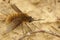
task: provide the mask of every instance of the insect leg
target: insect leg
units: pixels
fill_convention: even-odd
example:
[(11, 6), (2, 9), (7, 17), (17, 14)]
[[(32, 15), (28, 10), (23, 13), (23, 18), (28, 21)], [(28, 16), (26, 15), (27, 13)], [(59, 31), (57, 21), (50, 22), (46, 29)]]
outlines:
[(32, 30), (27, 23), (25, 23), (27, 27), (27, 29), (28, 27), (31, 33), (32, 31)]
[(34, 23), (30, 24), (33, 25), (35, 27), (39, 29)]

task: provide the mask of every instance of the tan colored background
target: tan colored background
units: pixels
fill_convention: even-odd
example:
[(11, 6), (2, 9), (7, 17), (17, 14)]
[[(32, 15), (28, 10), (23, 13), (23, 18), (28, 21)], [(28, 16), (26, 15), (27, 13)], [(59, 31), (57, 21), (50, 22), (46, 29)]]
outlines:
[[(12, 2), (8, 3), (9, 0), (7, 0), (3, 2), (2, 0), (0, 0), (0, 15), (1, 15), (0, 20), (2, 21), (0, 22), (0, 40), (17, 40), (21, 38), (22, 38), (21, 40), (60, 40), (60, 37), (58, 37), (56, 36), (56, 33), (57, 35), (60, 35), (60, 28), (59, 27), (60, 27), (60, 24), (58, 19), (60, 19), (60, 3), (59, 0), (10, 0)], [(12, 13), (17, 13), (11, 8), (10, 4), (15, 4), (24, 13), (28, 14), (29, 16), (32, 16), (34, 19), (44, 19), (45, 20), (35, 21), (31, 23), (27, 23), (27, 25), (23, 23), (23, 25), (19, 25), (17, 28), (14, 29), (14, 30), (11, 30), (12, 27), (10, 26), (7, 27), (7, 24), (3, 20), (5, 20), (7, 16), (8, 15), (12, 14)], [(30, 32), (28, 32), (32, 30), (34, 32), (35, 31), (43, 30), (47, 32), (49, 32), (49, 33), (37, 32), (37, 33), (32, 33), (32, 34), (29, 34)], [(49, 34), (49, 33), (53, 33), (55, 35)], [(28, 26), (31, 28), (29, 29)], [(28, 36), (25, 36), (25, 35), (28, 35)], [(23, 36), (24, 38), (22, 38)], [(33, 25), (33, 24), (35, 24)], [(27, 25), (29, 25), (27, 26)], [(32, 29), (30, 30), (30, 29)], [(58, 22), (57, 21), (58, 21)], [(25, 36), (25, 37), (24, 36)]]

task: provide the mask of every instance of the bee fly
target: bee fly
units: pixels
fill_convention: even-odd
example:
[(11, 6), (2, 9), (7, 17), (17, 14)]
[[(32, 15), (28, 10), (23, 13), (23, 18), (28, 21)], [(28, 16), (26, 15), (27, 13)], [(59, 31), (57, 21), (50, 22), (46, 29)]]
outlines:
[[(43, 20), (45, 19), (40, 19), (36, 20), (30, 16), (20, 11), (20, 8), (19, 10), (15, 4), (14, 4), (10, 6), (18, 13), (16, 14), (9, 15), (8, 17), (7, 17), (5, 22), (9, 24), (7, 25), (13, 28), (10, 30), (10, 31), (15, 28), (21, 24), (25, 22), (29, 22), (29, 23), (34, 21), (38, 21)], [(41, 31), (42, 30), (38, 30), (40, 31), (32, 32), (29, 34), (35, 33), (42, 32), (50, 34), (55, 36), (60, 37), (60, 36), (53, 33), (47, 32), (43, 30)], [(30, 35), (27, 35), (23, 36), (23, 37), (18, 40), (20, 40), (27, 36), (28, 36)], [(6, 0), (4, 0), (4, 1), (5, 1)], [(29, 27), (29, 29), (30, 29), (30, 28)]]
[[(29, 23), (34, 21), (42, 20), (42, 19), (38, 19), (38, 20), (36, 20), (30, 16), (20, 11), (20, 9), (17, 8), (17, 6), (15, 4), (11, 5), (12, 9), (14, 9), (17, 13), (12, 13), (12, 14), (7, 16), (6, 20), (5, 20), (6, 25), (10, 28), (8, 30), (9, 30), (8, 32), (16, 28), (18, 26), (23, 23), (29, 22)], [(31, 29), (28, 27), (29, 29)], [(10, 29), (11, 28), (11, 29)]]
[(18, 14), (13, 14), (7, 17), (6, 21), (10, 22), (14, 20), (16, 21), (14, 22), (19, 21), (19, 23), (28, 22), (36, 21), (41, 20), (43, 19), (33, 20), (35, 19), (30, 16), (20, 11), (21, 10), (17, 8), (15, 4), (11, 5), (11, 6), (17, 13)]

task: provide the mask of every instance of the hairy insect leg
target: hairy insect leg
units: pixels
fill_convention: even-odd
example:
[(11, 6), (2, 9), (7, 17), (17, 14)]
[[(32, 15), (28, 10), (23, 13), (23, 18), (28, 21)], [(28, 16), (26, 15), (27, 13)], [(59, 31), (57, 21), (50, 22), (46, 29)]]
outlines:
[[(27, 36), (30, 35), (31, 31), (32, 33), (32, 30), (27, 23), (25, 23), (26, 27), (25, 28), (27, 27), (28, 29), (26, 30), (30, 30), (20, 38), (18, 39), (21, 40)], [(24, 30), (24, 29), (23, 28), (23, 30)]]
[(30, 24), (32, 25), (38, 29), (39, 29), (34, 23)]
[(25, 26), (21, 27), (27, 30), (29, 31), (27, 32), (32, 32), (32, 30), (27, 23), (25, 23), (21, 24)]
[(32, 30), (27, 23), (25, 23), (27, 27), (30, 31), (28, 32), (32, 32)]
[[(24, 30), (22, 26), (23, 36), (20, 38), (18, 39), (21, 40), (27, 36), (28, 36), (27, 33), (24, 33)], [(28, 34), (30, 33), (29, 31)]]

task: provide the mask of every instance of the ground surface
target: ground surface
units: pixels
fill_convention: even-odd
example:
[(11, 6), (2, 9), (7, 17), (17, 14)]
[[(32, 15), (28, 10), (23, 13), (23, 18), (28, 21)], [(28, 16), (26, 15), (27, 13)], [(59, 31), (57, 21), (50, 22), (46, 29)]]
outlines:
[[(12, 2), (8, 3), (9, 0), (4, 1), (0, 0), (0, 40), (60, 40), (60, 19), (59, 21), (60, 17), (60, 1), (58, 0), (12, 0), (10, 1)], [(31, 23), (25, 23), (27, 24), (24, 23), (18, 26), (14, 29), (12, 31), (13, 26), (12, 28), (10, 24), (10, 26), (6, 26), (9, 25), (5, 23), (7, 22), (3, 21), (7, 19), (5, 18), (9, 17), (7, 16), (16, 13), (12, 7), (11, 8), (11, 4), (15, 4), (22, 12), (27, 14), (37, 20), (38, 19), (45, 19), (43, 20), (38, 21), (34, 21)], [(44, 30), (46, 32), (40, 32), (40, 30)], [(31, 33), (31, 34), (30, 35), (30, 33)]]

